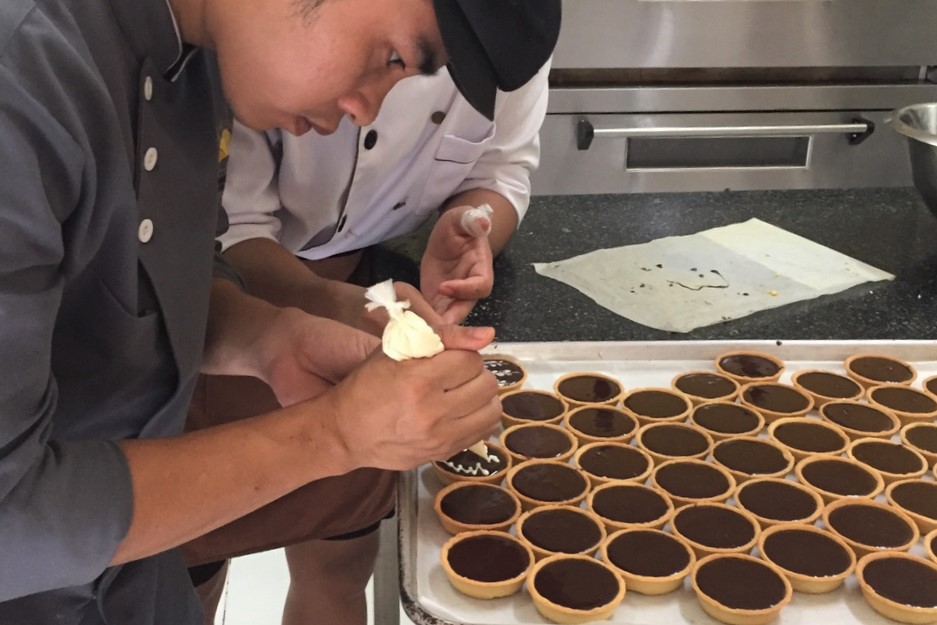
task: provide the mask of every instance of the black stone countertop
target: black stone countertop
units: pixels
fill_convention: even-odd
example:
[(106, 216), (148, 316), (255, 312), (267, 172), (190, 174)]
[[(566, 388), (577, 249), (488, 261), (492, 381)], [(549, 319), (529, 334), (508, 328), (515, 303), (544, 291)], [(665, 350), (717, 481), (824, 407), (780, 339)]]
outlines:
[[(467, 323), (495, 326), (499, 341), (734, 340), (738, 339), (823, 340), (937, 339), (937, 218), (930, 214), (913, 189), (871, 189), (535, 197), (515, 237), (495, 263), (496, 284), (491, 296), (477, 305)], [(791, 304), (685, 333), (661, 331), (640, 325), (603, 308), (572, 287), (535, 273), (531, 263), (557, 261), (598, 249), (641, 243), (667, 236), (683, 235), (744, 221), (755, 217), (896, 275), (896, 280), (862, 284), (837, 294)], [(396, 277), (413, 281), (416, 275), (413, 263), (391, 253), (377, 262)]]

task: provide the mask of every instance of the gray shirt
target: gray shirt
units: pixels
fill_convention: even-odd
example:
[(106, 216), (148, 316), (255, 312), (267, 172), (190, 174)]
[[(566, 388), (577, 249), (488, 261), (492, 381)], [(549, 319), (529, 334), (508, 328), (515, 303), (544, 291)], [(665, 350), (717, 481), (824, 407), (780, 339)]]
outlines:
[(106, 568), (129, 525), (132, 512), (131, 482), (126, 460), (114, 440), (179, 434), (201, 358), (213, 261), (218, 198), (219, 136), (229, 124), (212, 57), (207, 52), (183, 47), (166, 0), (1, 0), (0, 5), (0, 549), (0, 624), (184, 624), (202, 622), (182, 561), (174, 551), (119, 567)]

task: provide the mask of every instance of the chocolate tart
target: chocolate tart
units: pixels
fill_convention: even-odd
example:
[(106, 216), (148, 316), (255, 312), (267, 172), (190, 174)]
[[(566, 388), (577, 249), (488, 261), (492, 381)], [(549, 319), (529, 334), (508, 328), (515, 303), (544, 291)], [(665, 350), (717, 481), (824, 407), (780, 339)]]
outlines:
[(700, 559), (691, 575), (691, 585), (704, 611), (713, 618), (729, 625), (764, 625), (775, 619), (792, 598), (791, 584), (781, 570), (773, 564), (746, 554), (714, 554)]
[(887, 552), (870, 554), (860, 559), (855, 572), (865, 601), (877, 612), (887, 618), (904, 623), (921, 624), (937, 621), (937, 565), (913, 554)]
[(866, 437), (889, 438), (899, 430), (900, 422), (892, 411), (880, 406), (876, 406), (849, 400), (828, 402), (819, 408), (819, 414), (823, 420), (839, 427), (852, 440)]
[(646, 485), (631, 483), (609, 483), (596, 488), (587, 495), (587, 507), (601, 519), (609, 531), (640, 528), (647, 529), (655, 529), (663, 527), (672, 517), (675, 510), (673, 502), (666, 494)]
[(886, 485), (899, 480), (915, 478), (923, 476), (927, 469), (927, 463), (921, 454), (911, 448), (892, 442), (874, 438), (858, 439), (851, 443), (847, 450), (848, 457), (877, 471), (882, 477)]
[(933, 396), (937, 397), (937, 375), (933, 375), (928, 377), (922, 381), (921, 388), (926, 392)]
[(527, 423), (509, 427), (500, 434), (499, 441), (501, 445), (511, 456), (514, 464), (530, 459), (549, 459), (565, 461), (571, 458), (578, 446), (578, 442), (572, 434), (561, 426), (545, 423)]
[(937, 530), (937, 483), (920, 479), (912, 479), (894, 482), (886, 488), (885, 495), (888, 503), (902, 511), (916, 523), (922, 535)]
[(764, 383), (758, 382), (742, 386), (739, 396), (739, 403), (760, 412), (768, 424), (781, 418), (794, 417), (802, 417), (813, 409), (813, 400), (810, 395), (796, 387), (790, 385), (778, 383)]
[(918, 528), (914, 521), (903, 512), (884, 503), (865, 498), (843, 499), (829, 504), (825, 509), (822, 516), (826, 527), (841, 538), (861, 557), (869, 553), (879, 551), (907, 551), (916, 543), (920, 536)]
[(844, 452), (850, 443), (849, 437), (838, 427), (819, 419), (811, 418), (795, 417), (780, 419), (772, 423), (768, 429), (769, 437), (782, 447), (790, 451), (796, 461), (814, 455), (838, 455)]
[(671, 460), (658, 465), (652, 473), (651, 480), (654, 485), (668, 495), (676, 507), (693, 503), (712, 502), (721, 502), (727, 500), (736, 487), (736, 481), (729, 471), (718, 465), (708, 463), (701, 460)]
[(917, 376), (917, 372), (911, 364), (900, 359), (888, 356), (875, 354), (856, 354), (847, 358), (844, 362), (845, 369), (848, 376), (854, 379), (866, 388), (882, 384), (891, 383), (910, 385)]
[(748, 553), (756, 545), (760, 530), (760, 525), (753, 515), (741, 509), (722, 503), (703, 503), (684, 506), (677, 510), (670, 524), (672, 533), (681, 538), (692, 548), (699, 558), (716, 553)]
[(733, 496), (736, 506), (752, 514), (759, 522), (763, 529), (780, 524), (791, 523), (812, 523), (820, 517), (824, 506), (822, 498), (813, 490), (792, 480), (776, 478), (755, 478), (740, 484)]
[(474, 598), (489, 599), (511, 595), (521, 589), (531, 570), (534, 560), (534, 555), (528, 546), (514, 536), (505, 532), (481, 530), (461, 533), (450, 538), (441, 549), (440, 561), (450, 582), (457, 591)]
[(899, 384), (884, 384), (868, 388), (867, 392), (868, 402), (873, 405), (891, 410), (903, 425), (914, 423), (932, 423), (937, 417), (937, 399), (926, 393), (917, 389)]
[(776, 382), (784, 371), (784, 364), (782, 360), (770, 354), (757, 351), (743, 350), (726, 352), (716, 357), (715, 362), (717, 371), (737, 381), (741, 385), (753, 382)]
[(712, 457), (714, 462), (729, 471), (738, 483), (756, 477), (782, 477), (789, 473), (794, 466), (794, 458), (790, 451), (770, 440), (756, 437), (739, 437), (721, 441), (712, 448)]
[(618, 442), (627, 443), (637, 431), (639, 426), (637, 419), (620, 408), (611, 406), (599, 405), (588, 405), (573, 408), (563, 417), (563, 425), (579, 440), (580, 444), (586, 444), (592, 442)]
[(841, 586), (856, 566), (856, 557), (849, 545), (836, 535), (811, 525), (799, 523), (783, 523), (765, 530), (759, 537), (758, 546), (761, 557), (781, 569), (795, 591), (811, 594), (820, 594), (830, 592)]
[(937, 462), (937, 424), (921, 423), (915, 423), (902, 427), (900, 431), (900, 439), (904, 445), (920, 453), (927, 463), (929, 467), (933, 467)]
[(797, 371), (791, 375), (791, 384), (805, 392), (812, 397), (816, 408), (830, 401), (857, 400), (862, 396), (864, 389), (858, 382), (846, 376), (833, 372), (815, 369), (807, 369)]
[(611, 534), (601, 547), (601, 558), (620, 573), (625, 582), (627, 589), (645, 595), (661, 595), (679, 589), (697, 561), (692, 549), (682, 539), (657, 529), (624, 529)]
[(658, 387), (644, 387), (633, 389), (626, 393), (622, 399), (622, 406), (624, 410), (634, 416), (640, 424), (647, 425), (653, 423), (686, 421), (693, 407), (692, 403), (686, 396), (679, 392), (668, 388)]
[(802, 460), (795, 465), (795, 474), (799, 482), (816, 491), (827, 504), (843, 498), (874, 497), (884, 490), (884, 481), (879, 473), (851, 459), (832, 456), (817, 456)]
[(617, 405), (624, 391), (624, 387), (617, 379), (605, 374), (594, 372), (571, 372), (561, 376), (554, 382), (553, 391), (565, 400), (571, 408), (588, 404)]
[(563, 462), (552, 460), (533, 459), (525, 461), (514, 466), (509, 470), (506, 480), (506, 485), (520, 500), (525, 511), (537, 506), (554, 504), (559, 505), (576, 505), (584, 499), (590, 488), (589, 480), (581, 470)]
[(937, 563), (937, 530), (934, 530), (926, 535), (923, 540), (925, 552), (932, 562)]
[(440, 481), (445, 485), (460, 481), (479, 482), (495, 484), (499, 484), (506, 476), (513, 463), (510, 454), (499, 445), (486, 441), (489, 454), (488, 460), (481, 458), (473, 452), (468, 450), (462, 450), (445, 461), (433, 461), (433, 468)]
[(516, 527), (516, 534), (530, 546), (537, 560), (557, 553), (590, 555), (594, 555), (607, 536), (603, 521), (590, 511), (578, 507), (562, 505), (539, 506), (524, 513), (518, 520)]
[(736, 436), (753, 436), (759, 433), (765, 425), (764, 418), (759, 412), (732, 402), (715, 401), (695, 406), (688, 421), (708, 432), (715, 441), (719, 441)]
[(589, 556), (556, 554), (537, 562), (531, 570), (527, 583), (527, 588), (537, 610), (542, 616), (556, 623), (575, 624), (608, 619), (621, 603), (626, 591), (625, 583), (620, 574), (611, 567)]
[(624, 443), (614, 442), (598, 442), (586, 444), (578, 448), (574, 455), (574, 465), (583, 470), (587, 475), (593, 488), (612, 482), (631, 482), (642, 483), (649, 477), (654, 465), (651, 457), (644, 451)]
[(525, 423), (545, 423), (560, 424), (569, 407), (566, 401), (554, 393), (548, 391), (536, 389), (520, 389), (506, 392), (501, 397), (502, 410), (501, 421), (504, 428)]
[(444, 528), (451, 534), (479, 530), (508, 530), (521, 514), (521, 503), (513, 493), (496, 485), (458, 481), (443, 488), (438, 492), (434, 500), (434, 509)]
[(516, 359), (512, 357), (503, 355), (485, 355), (483, 358), (484, 367), (496, 377), (498, 384), (498, 390), (499, 394), (503, 394), (513, 390), (521, 388), (527, 379), (527, 372), (525, 367)]
[(714, 444), (712, 439), (708, 433), (700, 428), (682, 423), (656, 423), (642, 426), (636, 436), (637, 447), (645, 451), (658, 463), (676, 459), (702, 459), (706, 457)]
[(737, 396), (740, 386), (736, 380), (726, 375), (710, 371), (694, 370), (677, 374), (671, 381), (671, 387), (688, 397), (694, 405), (712, 401), (733, 401)]

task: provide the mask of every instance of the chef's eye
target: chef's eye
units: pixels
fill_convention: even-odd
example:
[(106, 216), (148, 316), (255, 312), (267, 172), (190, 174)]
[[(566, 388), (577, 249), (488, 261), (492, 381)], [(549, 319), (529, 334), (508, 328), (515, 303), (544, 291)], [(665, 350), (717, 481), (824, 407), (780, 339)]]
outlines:
[(402, 69), (406, 69), (406, 64), (396, 51), (392, 51), (387, 61), (387, 66), (390, 67), (393, 65), (397, 65)]

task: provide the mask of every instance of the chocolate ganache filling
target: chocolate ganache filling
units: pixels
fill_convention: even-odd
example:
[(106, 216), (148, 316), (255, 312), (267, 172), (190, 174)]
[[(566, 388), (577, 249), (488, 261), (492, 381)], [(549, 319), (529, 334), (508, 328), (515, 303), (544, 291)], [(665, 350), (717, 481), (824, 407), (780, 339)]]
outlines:
[(841, 459), (829, 458), (805, 464), (801, 470), (803, 477), (810, 485), (833, 494), (844, 496), (863, 496), (868, 495), (874, 491), (877, 485), (876, 477), (868, 469)]
[(869, 380), (898, 383), (910, 380), (913, 372), (905, 365), (897, 361), (887, 358), (870, 356), (857, 358), (851, 361), (849, 368), (858, 375)]
[(595, 491), (592, 497), (592, 509), (598, 516), (620, 523), (644, 524), (653, 522), (664, 516), (669, 510), (667, 502), (662, 495), (652, 489), (637, 485), (622, 484)]
[(566, 378), (559, 383), (558, 390), (560, 394), (577, 402), (584, 403), (600, 403), (608, 401), (620, 394), (621, 387), (607, 379), (592, 375), (584, 374)]
[(583, 513), (570, 509), (546, 509), (533, 512), (524, 521), (521, 528), (522, 535), (532, 544), (548, 552), (574, 554), (584, 552), (597, 546), (602, 537), (601, 532), (595, 520)]
[(466, 525), (492, 525), (509, 520), (517, 511), (517, 504), (507, 492), (497, 486), (482, 484), (468, 484), (462, 487), (452, 490), (443, 497), (440, 503), (440, 509), (447, 516)]
[(908, 428), (904, 433), (905, 437), (910, 443), (919, 448), (932, 453), (937, 453), (937, 426), (929, 424), (919, 425)]
[(512, 479), (513, 487), (520, 493), (533, 500), (544, 502), (558, 502), (572, 499), (584, 493), (587, 487), (586, 479), (578, 471), (567, 465), (557, 464), (534, 464), (522, 468), (515, 473)]
[(743, 391), (743, 397), (752, 404), (763, 409), (779, 413), (797, 413), (806, 410), (809, 405), (808, 399), (796, 390), (778, 385), (765, 384), (751, 386)]
[(463, 577), (483, 582), (497, 582), (513, 579), (522, 574), (531, 563), (529, 554), (516, 540), (508, 536), (502, 536), (495, 534), (487, 534), (467, 537), (451, 546), (448, 552), (447, 560), (454, 572)]
[(893, 427), (894, 423), (888, 416), (876, 407), (858, 403), (844, 402), (823, 405), (820, 409), (823, 415), (836, 424), (846, 428), (863, 432), (874, 433), (888, 431)]
[(729, 439), (716, 445), (713, 450), (713, 456), (718, 462), (731, 469), (749, 475), (756, 475), (775, 474), (789, 468), (790, 463), (779, 448), (769, 443), (758, 440), (751, 440)]
[(762, 518), (778, 521), (795, 521), (808, 518), (817, 512), (817, 502), (810, 494), (794, 485), (783, 482), (763, 481), (745, 483), (738, 492), (737, 496), (741, 505), (750, 512)]
[(861, 386), (853, 380), (845, 376), (828, 372), (813, 371), (798, 375), (797, 383), (812, 392), (823, 397), (834, 398), (847, 398), (854, 397), (861, 393)]
[(707, 451), (709, 447), (709, 441), (699, 432), (686, 426), (664, 424), (660, 424), (646, 429), (640, 434), (641, 440), (646, 449), (665, 456), (682, 457), (700, 455)]
[(541, 425), (526, 425), (513, 430), (505, 436), (504, 444), (508, 449), (521, 456), (529, 458), (555, 458), (569, 451), (572, 447), (572, 442), (564, 431)]
[(524, 376), (524, 372), (516, 363), (506, 360), (494, 358), (486, 358), (483, 365), (496, 377), (499, 387), (504, 387), (521, 381)]
[(893, 474), (909, 474), (923, 471), (926, 467), (922, 458), (909, 449), (897, 444), (884, 441), (862, 441), (854, 445), (851, 449), (852, 456), (858, 461), (880, 471)]
[(879, 595), (899, 604), (923, 608), (937, 608), (937, 571), (923, 563), (905, 558), (894, 557), (873, 560), (867, 563), (863, 572), (864, 579)]
[(596, 560), (570, 558), (557, 560), (542, 567), (535, 576), (534, 585), (537, 591), (546, 599), (558, 605), (577, 610), (589, 610), (607, 605), (615, 598), (619, 590), (619, 582), (612, 572)]
[(609, 543), (606, 550), (610, 561), (620, 569), (632, 574), (648, 577), (666, 577), (684, 570), (690, 564), (690, 555), (685, 547), (670, 535), (653, 531), (639, 530), (621, 534)]
[(673, 524), (681, 534), (691, 541), (710, 548), (733, 549), (741, 547), (751, 542), (756, 537), (756, 529), (750, 520), (734, 509), (725, 507), (701, 504), (688, 506), (679, 509), (674, 517)]
[(926, 390), (933, 394), (937, 395), (937, 376), (926, 381), (924, 387), (925, 385)]
[(688, 408), (686, 400), (667, 391), (657, 390), (647, 390), (636, 392), (628, 396), (623, 404), (638, 415), (654, 418), (664, 418), (673, 417), (685, 412)]
[(677, 461), (666, 466), (662, 465), (655, 474), (655, 481), (663, 489), (671, 494), (689, 499), (705, 499), (725, 494), (730, 489), (730, 484), (726, 477), (718, 470), (706, 464)]
[(694, 409), (693, 419), (699, 426), (712, 431), (724, 434), (737, 434), (751, 432), (758, 426), (759, 422), (758, 416), (750, 409), (741, 405), (713, 403), (709, 404), (703, 404)]
[(578, 463), (581, 468), (591, 474), (597, 476), (615, 479), (631, 479), (642, 475), (649, 469), (650, 465), (646, 457), (635, 449), (628, 447), (613, 445), (598, 445), (584, 451), (579, 457)]
[(546, 421), (560, 416), (564, 411), (564, 407), (561, 401), (553, 396), (535, 392), (518, 392), (502, 398), (502, 411), (507, 415), (520, 420), (535, 421)]
[(898, 505), (905, 509), (933, 520), (937, 522), (937, 482), (912, 481), (895, 485), (891, 492), (891, 496)]
[(721, 375), (714, 373), (689, 373), (680, 376), (674, 381), (677, 389), (691, 396), (709, 399), (715, 399), (730, 395), (738, 388), (733, 382)]
[(803, 529), (785, 529), (771, 534), (764, 541), (765, 555), (774, 563), (789, 571), (813, 577), (829, 577), (839, 575), (848, 570), (851, 563), (850, 554), (844, 547), (828, 535)]
[(473, 452), (468, 450), (462, 450), (445, 461), (437, 464), (447, 471), (459, 475), (478, 477), (493, 475), (503, 470), (507, 465), (506, 460), (501, 452), (489, 446), (488, 448), (489, 454), (487, 458), (483, 459)]
[(873, 400), (894, 410), (908, 413), (925, 414), (937, 411), (937, 401), (922, 392), (910, 388), (900, 387), (875, 388), (870, 394)]
[(830, 525), (840, 534), (862, 545), (878, 549), (885, 549), (901, 547), (907, 545), (914, 535), (913, 530), (907, 522), (889, 509), (858, 503), (852, 503), (832, 510), (829, 515)]
[(781, 424), (775, 428), (774, 435), (779, 441), (790, 447), (801, 451), (819, 453), (828, 453), (842, 450), (849, 441), (837, 431), (824, 425), (818, 421), (805, 421), (799, 422), (790, 422)]
[(616, 438), (626, 435), (635, 429), (635, 422), (624, 414), (612, 408), (592, 407), (585, 407), (576, 410), (569, 418), (570, 426), (583, 434), (596, 438)]
[(784, 582), (776, 572), (761, 562), (737, 557), (727, 556), (713, 559), (698, 568), (695, 575), (696, 583), (700, 591), (720, 604), (732, 609), (758, 610), (770, 608), (784, 600), (786, 592)]
[(724, 370), (736, 376), (755, 379), (762, 378), (769, 378), (777, 374), (780, 368), (774, 361), (757, 355), (750, 355), (740, 354), (727, 356), (720, 359), (719, 364)]

